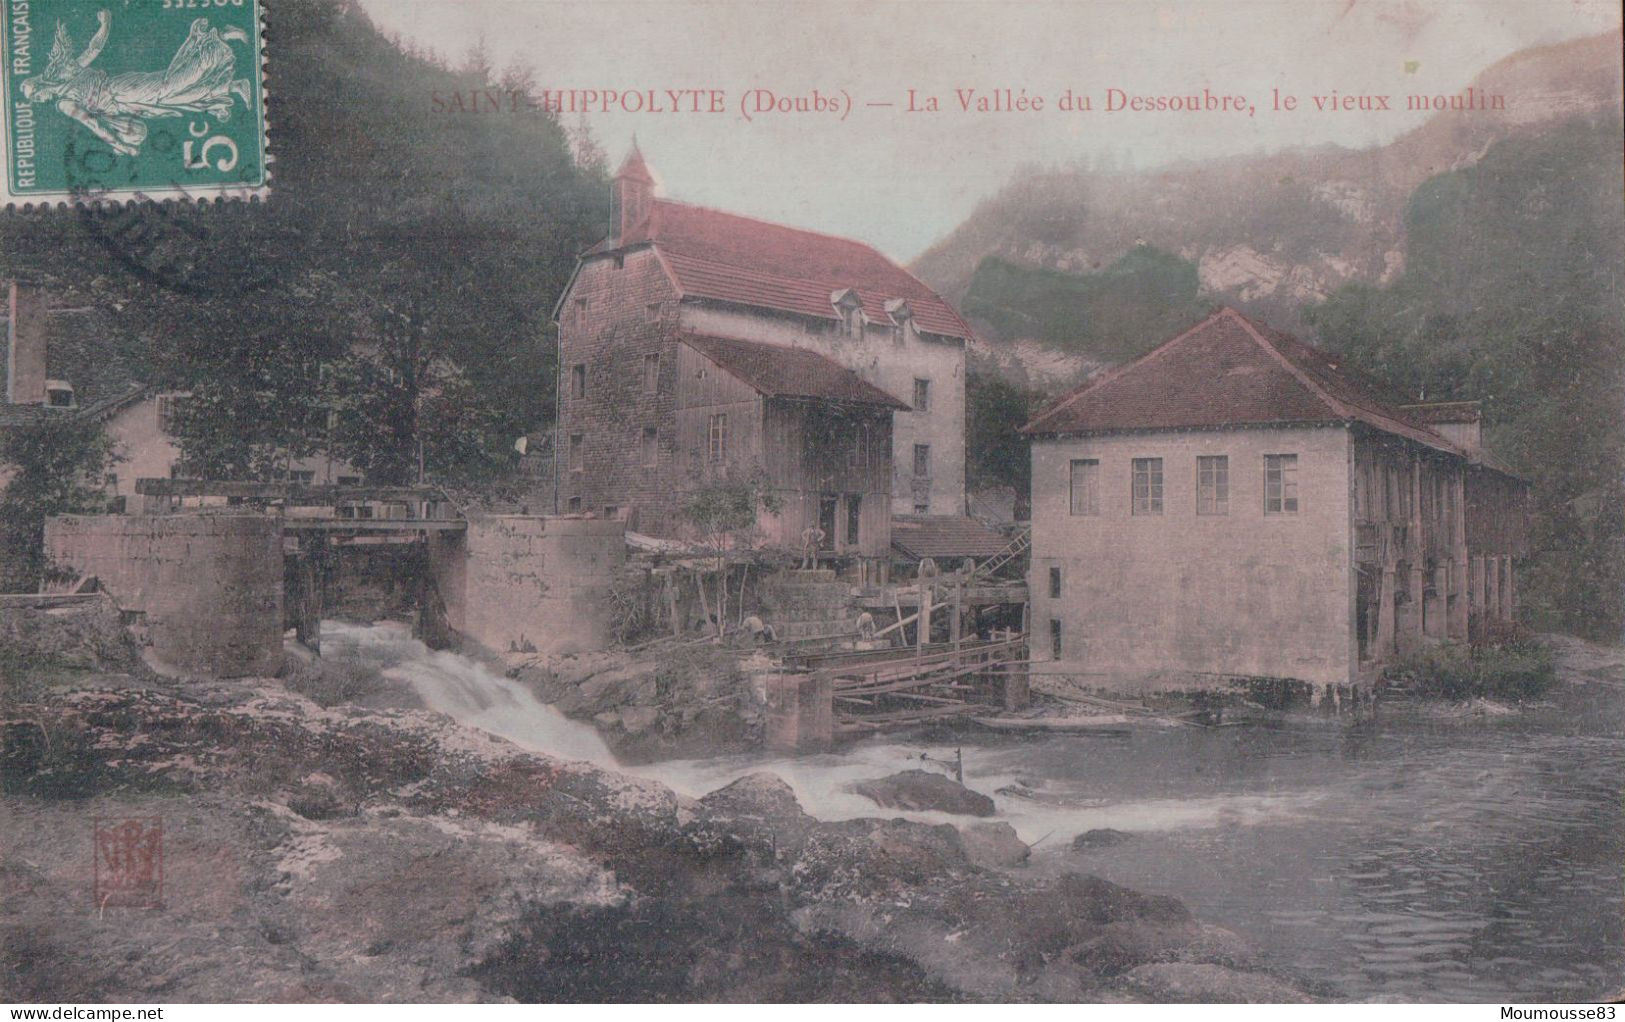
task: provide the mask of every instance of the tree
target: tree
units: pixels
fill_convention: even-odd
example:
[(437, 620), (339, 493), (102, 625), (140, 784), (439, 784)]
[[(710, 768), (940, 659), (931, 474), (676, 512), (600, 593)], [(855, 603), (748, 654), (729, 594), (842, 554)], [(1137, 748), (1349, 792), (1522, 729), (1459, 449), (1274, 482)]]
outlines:
[[(328, 414), (336, 396), (390, 428), (349, 430), (349, 451), (395, 478), (415, 479), (420, 438), (426, 471), (480, 476), (492, 467), (487, 455), (550, 423), (554, 352), (548, 316), (581, 251), (601, 238), (609, 215), (606, 171), (579, 167), (566, 132), (552, 113), (500, 118), (446, 116), (424, 98), (489, 86), (490, 69), (465, 74), (402, 51), (372, 27), (358, 3), (287, 0), (278, 9), (278, 66), (285, 79), (276, 94), (274, 198), (264, 202), (129, 205), (115, 210), (15, 210), (0, 237), (0, 264), (89, 291), (84, 301), (115, 306), (153, 349), (151, 372), (141, 380), (193, 393), (177, 420), (178, 446), (194, 471), (221, 478), (267, 478), (327, 441)], [(366, 357), (415, 365), (422, 370), (407, 377), (361, 371)], [(379, 327), (389, 309), (407, 316), (411, 326)], [(514, 67), (508, 83), (524, 86), (523, 68)], [(132, 239), (158, 239), (139, 252)], [(420, 424), (434, 436), (411, 436)]]
[(967, 480), (973, 491), (1007, 485), (1015, 490), (1017, 507), (1028, 505), (1031, 494), (1031, 460), (1028, 441), (1018, 431), (1044, 403), (1042, 392), (1017, 386), (994, 372), (970, 370), (966, 376)]
[(98, 422), (78, 416), (50, 414), (0, 431), (0, 465), (8, 466), (13, 474), (0, 493), (0, 554), (4, 591), (35, 591), (51, 574), (43, 543), (43, 528), (47, 516), (104, 511), (107, 502), (101, 481), (115, 460), (112, 444)]
[[(726, 629), (728, 563), (727, 555), (730, 551), (751, 550), (760, 540), (757, 526), (760, 510), (777, 515), (782, 505), (777, 494), (766, 488), (765, 481), (758, 477), (748, 481), (710, 483), (693, 490), (680, 513), (695, 527), (712, 558), (716, 581), (715, 631), (718, 641), (724, 636)], [(706, 598), (703, 578), (696, 573), (696, 587), (707, 615), (711, 614)]]
[(494, 67), (486, 40), (483, 33), (466, 54), (460, 72), (479, 86), (491, 84), (494, 79)]

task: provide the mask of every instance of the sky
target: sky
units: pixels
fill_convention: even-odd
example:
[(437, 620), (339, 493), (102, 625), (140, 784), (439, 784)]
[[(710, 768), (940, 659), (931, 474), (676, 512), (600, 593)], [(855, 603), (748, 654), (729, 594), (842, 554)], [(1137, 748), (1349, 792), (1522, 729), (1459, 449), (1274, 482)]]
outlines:
[[(482, 40), (498, 69), (516, 61), (531, 66), (541, 89), (653, 94), (664, 110), (629, 110), (597, 99), (584, 122), (617, 165), (635, 136), (666, 196), (868, 241), (895, 258), (910, 260), (951, 230), (1023, 166), (1110, 160), (1135, 167), (1321, 143), (1358, 147), (1381, 144), (1417, 125), (1426, 115), (1405, 112), (1405, 94), (1458, 94), (1483, 68), (1520, 49), (1615, 29), (1620, 18), (1616, 0), (1082, 0), (1059, 2), (680, 0), (362, 0), (377, 26), (457, 62)], [(1204, 88), (1216, 97), (1244, 96), (1242, 111), (1107, 110), (1114, 88), (1124, 97), (1201, 96)], [(1392, 112), (1320, 111), (1312, 98), (1388, 94)], [(1044, 99), (1044, 109), (982, 112), (960, 106), (1004, 91)], [(1067, 91), (1091, 99), (1088, 112), (1061, 110)], [(508, 116), (502, 113), (459, 114), (454, 97), (441, 96), (447, 116)], [(1299, 98), (1296, 111), (1276, 108), (1274, 91)], [(789, 99), (787, 112), (760, 112), (760, 105)]]

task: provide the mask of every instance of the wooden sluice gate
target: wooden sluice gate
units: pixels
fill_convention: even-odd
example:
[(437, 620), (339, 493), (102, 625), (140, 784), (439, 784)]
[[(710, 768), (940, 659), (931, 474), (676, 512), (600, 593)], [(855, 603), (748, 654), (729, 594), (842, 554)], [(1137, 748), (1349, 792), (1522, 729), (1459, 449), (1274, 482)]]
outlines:
[(1003, 668), (1006, 664), (1026, 662), (1026, 635), (1011, 634), (991, 640), (933, 644), (912, 648), (816, 654), (796, 658), (798, 666), (811, 669), (802, 681), (821, 690), (826, 684), (831, 695), (834, 736), (857, 735), (948, 717), (981, 714), (1025, 704), (1026, 697), (1025, 675)]

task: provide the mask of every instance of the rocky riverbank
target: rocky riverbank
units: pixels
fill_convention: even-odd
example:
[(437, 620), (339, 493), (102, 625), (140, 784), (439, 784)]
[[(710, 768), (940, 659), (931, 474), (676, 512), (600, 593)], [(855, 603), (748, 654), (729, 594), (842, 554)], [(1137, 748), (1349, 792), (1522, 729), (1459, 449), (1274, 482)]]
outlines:
[[(11, 1000), (227, 1001), (238, 1000), (1297, 1000), (1304, 991), (1269, 973), (1240, 937), (1194, 920), (1182, 904), (1079, 874), (1041, 880), (975, 863), (1022, 859), (970, 829), (878, 818), (828, 823), (809, 817), (777, 776), (755, 773), (699, 800), (596, 767), (535, 755), (426, 711), (321, 707), (272, 680), (177, 687), (138, 675), (89, 675), (7, 690), (0, 833), (0, 995)], [(160, 816), (164, 834), (163, 907), (98, 909), (94, 902), (93, 819)]]

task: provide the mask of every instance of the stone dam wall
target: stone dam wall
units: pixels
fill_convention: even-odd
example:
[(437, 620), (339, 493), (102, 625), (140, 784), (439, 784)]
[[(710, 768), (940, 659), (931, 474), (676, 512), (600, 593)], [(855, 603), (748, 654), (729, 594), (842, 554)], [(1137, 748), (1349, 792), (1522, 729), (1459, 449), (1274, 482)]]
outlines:
[(431, 567), (449, 625), (463, 636), (498, 652), (516, 650), (563, 654), (603, 648), (611, 643), (616, 615), (609, 595), (627, 560), (623, 524), (617, 521), (518, 515), (471, 517), (466, 534), (438, 537), (431, 545)]
[(156, 658), (179, 671), (225, 677), (273, 674), (281, 665), (283, 620), (283, 554), (278, 521), (263, 515), (209, 515), (57, 516), (46, 521), (45, 546), (51, 562), (82, 577), (94, 576), (115, 601), (126, 623), (145, 636)]

